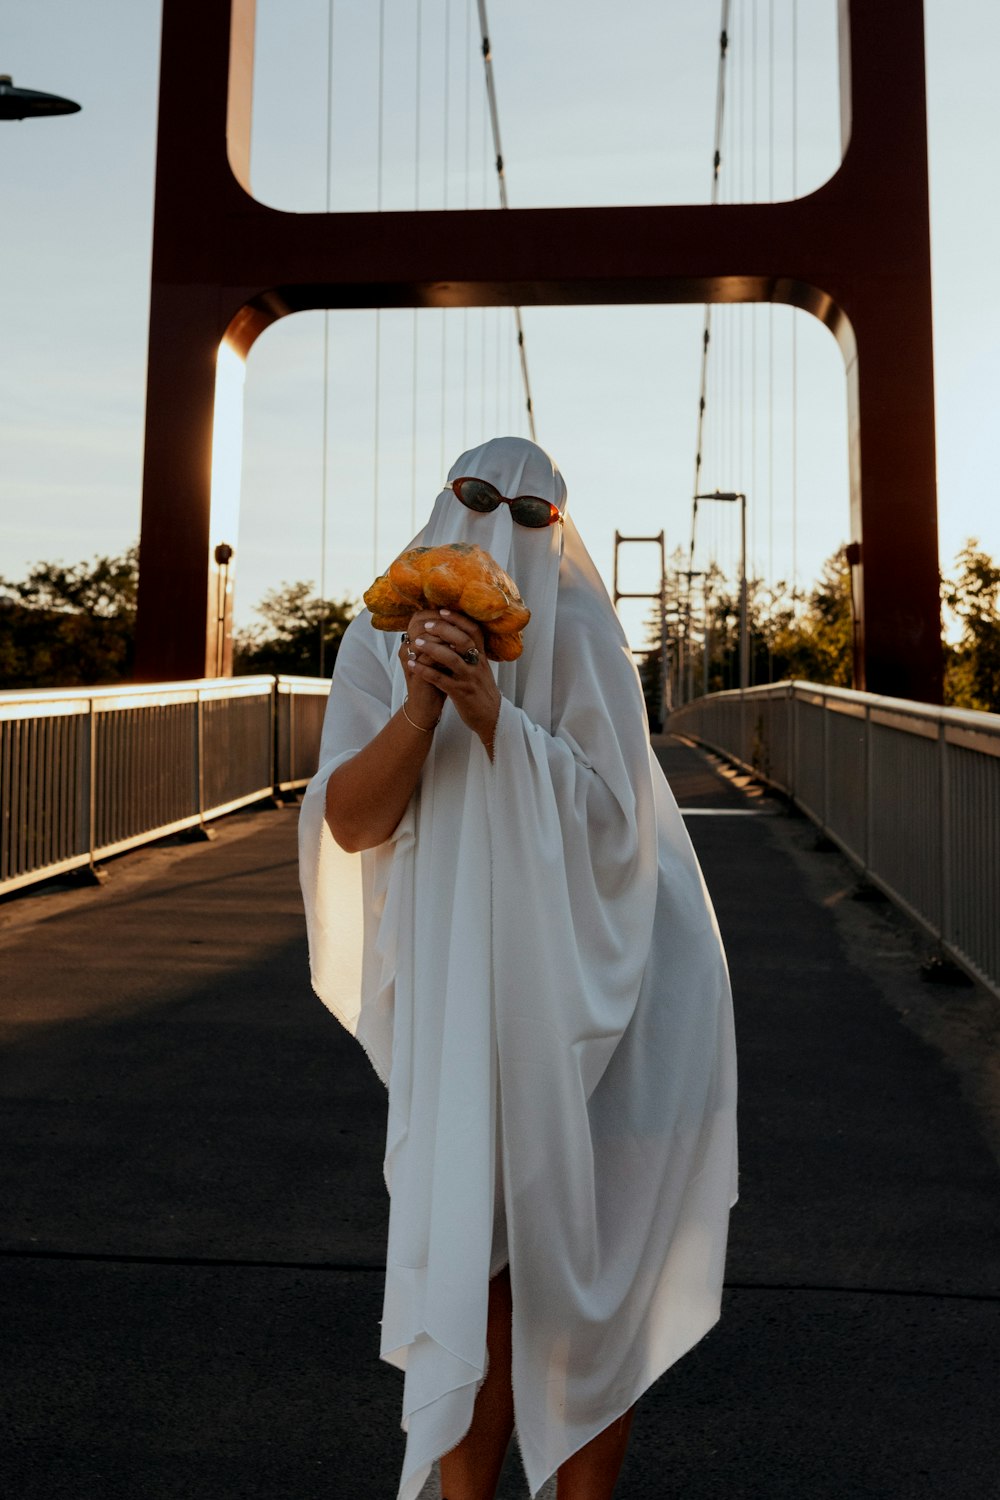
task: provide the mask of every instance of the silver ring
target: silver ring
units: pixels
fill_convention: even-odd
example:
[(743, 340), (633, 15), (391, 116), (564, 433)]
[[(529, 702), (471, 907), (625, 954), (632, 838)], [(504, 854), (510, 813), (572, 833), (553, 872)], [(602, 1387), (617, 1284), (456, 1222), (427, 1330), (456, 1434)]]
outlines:
[(467, 652), (463, 653), (461, 659), (467, 664), (471, 666), (478, 664), (480, 657), (480, 651), (476, 648), (472, 646)]
[(407, 651), (407, 656), (408, 660), (412, 662), (416, 660), (416, 652), (411, 649)]

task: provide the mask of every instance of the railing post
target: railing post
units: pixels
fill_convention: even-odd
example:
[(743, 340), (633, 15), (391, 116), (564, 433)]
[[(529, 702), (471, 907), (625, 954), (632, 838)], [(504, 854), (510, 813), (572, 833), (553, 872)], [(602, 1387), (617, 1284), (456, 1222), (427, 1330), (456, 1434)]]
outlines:
[(85, 795), (83, 799), (86, 833), (85, 840), (89, 866), (93, 871), (94, 863), (96, 816), (96, 763), (97, 759), (96, 732), (96, 718), (94, 700), (92, 696), (88, 700), (88, 719), (83, 773), (85, 777)]
[(863, 778), (864, 818), (863, 872), (866, 878), (870, 871), (872, 844), (873, 802), (872, 730), (870, 704), (864, 704), (863, 754), (864, 774)]
[(204, 811), (205, 807), (204, 788), (204, 725), (202, 691), (199, 686), (196, 690), (196, 714), (195, 759), (197, 811), (200, 824), (204, 825)]
[(939, 825), (941, 881), (939, 915), (939, 941), (951, 943), (953, 938), (952, 897), (951, 817), (947, 733), (945, 721), (941, 720), (938, 725), (939, 765)]
[(271, 721), (270, 748), (270, 772), (269, 777), (273, 792), (276, 794), (280, 771), (278, 754), (279, 746), (279, 715), (281, 707), (281, 699), (278, 675), (273, 675), (271, 682)]
[(790, 785), (789, 789), (791, 796), (795, 800), (799, 783), (798, 766), (798, 757), (799, 749), (797, 696), (794, 682), (789, 684), (790, 702), (791, 747), (790, 756)]
[(825, 835), (829, 831), (829, 764), (830, 760), (829, 741), (829, 712), (827, 706), (827, 694), (821, 693), (822, 711), (822, 754), (823, 758), (822, 775), (823, 796), (822, 819), (822, 830)]
[(294, 781), (297, 762), (296, 724), (294, 692), (290, 691), (288, 695), (289, 699), (289, 727), (288, 734), (289, 756), (289, 779)]

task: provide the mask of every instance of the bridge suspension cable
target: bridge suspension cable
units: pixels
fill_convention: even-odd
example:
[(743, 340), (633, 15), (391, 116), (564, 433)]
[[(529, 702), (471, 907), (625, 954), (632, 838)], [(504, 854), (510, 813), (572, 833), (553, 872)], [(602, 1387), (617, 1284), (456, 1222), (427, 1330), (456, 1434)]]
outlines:
[[(329, 463), (328, 454), (329, 440), (330, 326), (330, 310), (323, 309), (323, 374), (321, 464), (321, 531), (319, 581), (320, 610), (318, 648), (319, 674), (325, 676), (325, 641), (327, 621), (327, 568), (329, 503), (328, 499)], [(329, 213), (331, 208), (332, 140), (333, 128), (332, 91), (334, 18), (334, 0), (329, 0), (327, 22), (326, 97), (326, 136), (324, 192), (325, 212)]]
[[(423, 0), (415, 0), (415, 101), (413, 138), (414, 142), (414, 210), (420, 210), (420, 174), (422, 86)], [(415, 306), (412, 311), (411, 437), (411, 506), (410, 521), (411, 531), (416, 531), (417, 495), (418, 402), (419, 346), (418, 310)]]
[[(793, 613), (797, 614), (800, 595), (798, 569), (798, 319), (794, 312), (791, 321), (791, 537), (792, 582), (791, 595)], [(797, 197), (798, 187), (798, 0), (791, 0), (791, 33), (792, 41), (791, 74), (791, 177), (792, 198)]]
[[(698, 504), (697, 497), (701, 490), (708, 385), (709, 357), (712, 334), (712, 304), (706, 302), (704, 310), (694, 473), (691, 526), (685, 599), (685, 642), (690, 651), (691, 581), (693, 573)], [(719, 200), (726, 98), (726, 68), (729, 45), (729, 22), (730, 0), (722, 0), (719, 35), (719, 51), (717, 71), (716, 101), (710, 203), (715, 206)]]
[[(381, 371), (382, 331), (381, 308), (376, 307), (374, 333), (374, 381), (372, 565), (373, 573), (378, 573), (379, 551), (379, 524), (380, 472), (379, 468), (381, 413)], [(376, 104), (377, 132), (376, 209), (381, 212), (383, 196), (384, 150), (385, 16), (385, 0), (379, 0), (378, 17), (378, 48)]]
[[(501, 139), (486, 6), (486, 0), (477, 0), (486, 85), (501, 208), (505, 209), (509, 207)], [(517, 343), (519, 352), (525, 404), (531, 438), (536, 441), (536, 432), (522, 317), (520, 306), (513, 308)]]
[[(774, 615), (774, 358), (774, 303), (768, 302), (768, 582), (772, 590), (768, 616)], [(774, 0), (768, 0), (768, 202), (774, 202)], [(772, 642), (772, 631), (768, 629), (768, 682), (774, 681), (774, 646)]]

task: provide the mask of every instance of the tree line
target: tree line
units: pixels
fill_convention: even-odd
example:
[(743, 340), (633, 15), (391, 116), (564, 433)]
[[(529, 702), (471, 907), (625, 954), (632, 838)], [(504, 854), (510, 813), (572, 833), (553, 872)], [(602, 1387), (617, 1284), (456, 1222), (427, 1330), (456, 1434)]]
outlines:
[[(138, 546), (133, 546), (117, 557), (99, 557), (72, 565), (39, 562), (19, 582), (0, 578), (0, 688), (12, 689), (96, 686), (132, 680), (138, 581)], [(241, 675), (281, 673), (319, 675), (321, 628), (324, 637), (324, 671), (331, 671), (340, 639), (358, 607), (352, 600), (319, 600), (310, 581), (302, 581), (268, 591), (255, 607), (256, 621), (234, 637), (234, 672)]]
[[(72, 565), (38, 562), (21, 581), (0, 578), (0, 688), (11, 689), (93, 686), (129, 681), (132, 675), (138, 576), (138, 547), (133, 545), (118, 557), (99, 557)], [(769, 588), (760, 578), (747, 581), (751, 684), (796, 677), (830, 685), (850, 686), (852, 626), (850, 574), (844, 546), (825, 561), (813, 588), (797, 598), (783, 581)], [(970, 537), (940, 583), (945, 624), (945, 702), (957, 706), (1000, 713), (1000, 566)], [(341, 637), (359, 605), (349, 599), (319, 599), (311, 581), (299, 581), (268, 591), (255, 607), (255, 622), (237, 633), (234, 643), (234, 671), (239, 674), (272, 673), (319, 675), (321, 631), (325, 673), (331, 672)], [(738, 685), (739, 604), (737, 587), (714, 567), (689, 587), (679, 551), (668, 576), (667, 619), (674, 652), (683, 637), (688, 676), (695, 692), (701, 692), (706, 666), (709, 692)], [(651, 621), (640, 670), (653, 718), (658, 710), (660, 657), (659, 618)]]
[[(770, 587), (756, 577), (747, 581), (750, 685), (796, 678), (834, 686), (851, 687), (853, 626), (850, 570), (844, 545), (826, 560), (813, 587), (798, 596), (784, 580)], [(1000, 713), (1000, 568), (972, 537), (959, 551), (950, 574), (941, 578), (945, 703), (953, 706)], [(710, 693), (739, 686), (739, 587), (713, 566), (688, 585), (684, 559), (678, 549), (668, 576), (666, 607), (668, 641), (675, 667), (680, 655), (685, 667), (684, 697), (701, 694), (706, 681)], [(639, 663), (651, 719), (658, 717), (662, 652), (658, 614), (647, 621), (646, 650)]]

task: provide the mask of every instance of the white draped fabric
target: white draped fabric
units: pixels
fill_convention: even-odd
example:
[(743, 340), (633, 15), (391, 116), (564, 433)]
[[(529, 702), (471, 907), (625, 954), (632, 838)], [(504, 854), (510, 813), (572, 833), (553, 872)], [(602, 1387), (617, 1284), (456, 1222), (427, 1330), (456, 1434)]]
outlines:
[[(513, 1384), (518, 1442), (533, 1496), (564, 1460), (622, 1413), (712, 1326), (719, 1314), (729, 1212), (737, 1193), (735, 1046), (728, 974), (713, 909), (677, 806), (650, 749), (640, 686), (617, 615), (571, 520), (543, 531), (515, 526), (506, 507), (477, 516), (444, 489), (418, 542), (476, 541), (513, 576), (533, 613), (520, 660), (493, 667), (503, 696), (492, 760), (448, 704), (411, 804), (391, 840), (358, 856), (340, 851), (324, 822), (325, 787), (330, 773), (370, 741), (402, 703), (406, 690), (396, 636), (374, 631), (365, 612), (348, 627), (338, 656), (323, 733), (320, 768), (304, 797), (300, 825), (301, 870), (314, 988), (362, 1045), (389, 1091), (385, 1174), (391, 1200), (382, 1342), (382, 1357), (404, 1370), (403, 1425), (408, 1435), (399, 1500), (416, 1498), (434, 1461), (464, 1436), (486, 1365), (486, 1311), (491, 1264), (509, 1258), (513, 1303)], [(536, 494), (565, 506), (565, 485), (546, 454), (526, 440), (507, 437), (462, 455), (449, 475), (487, 478), (505, 495)]]

